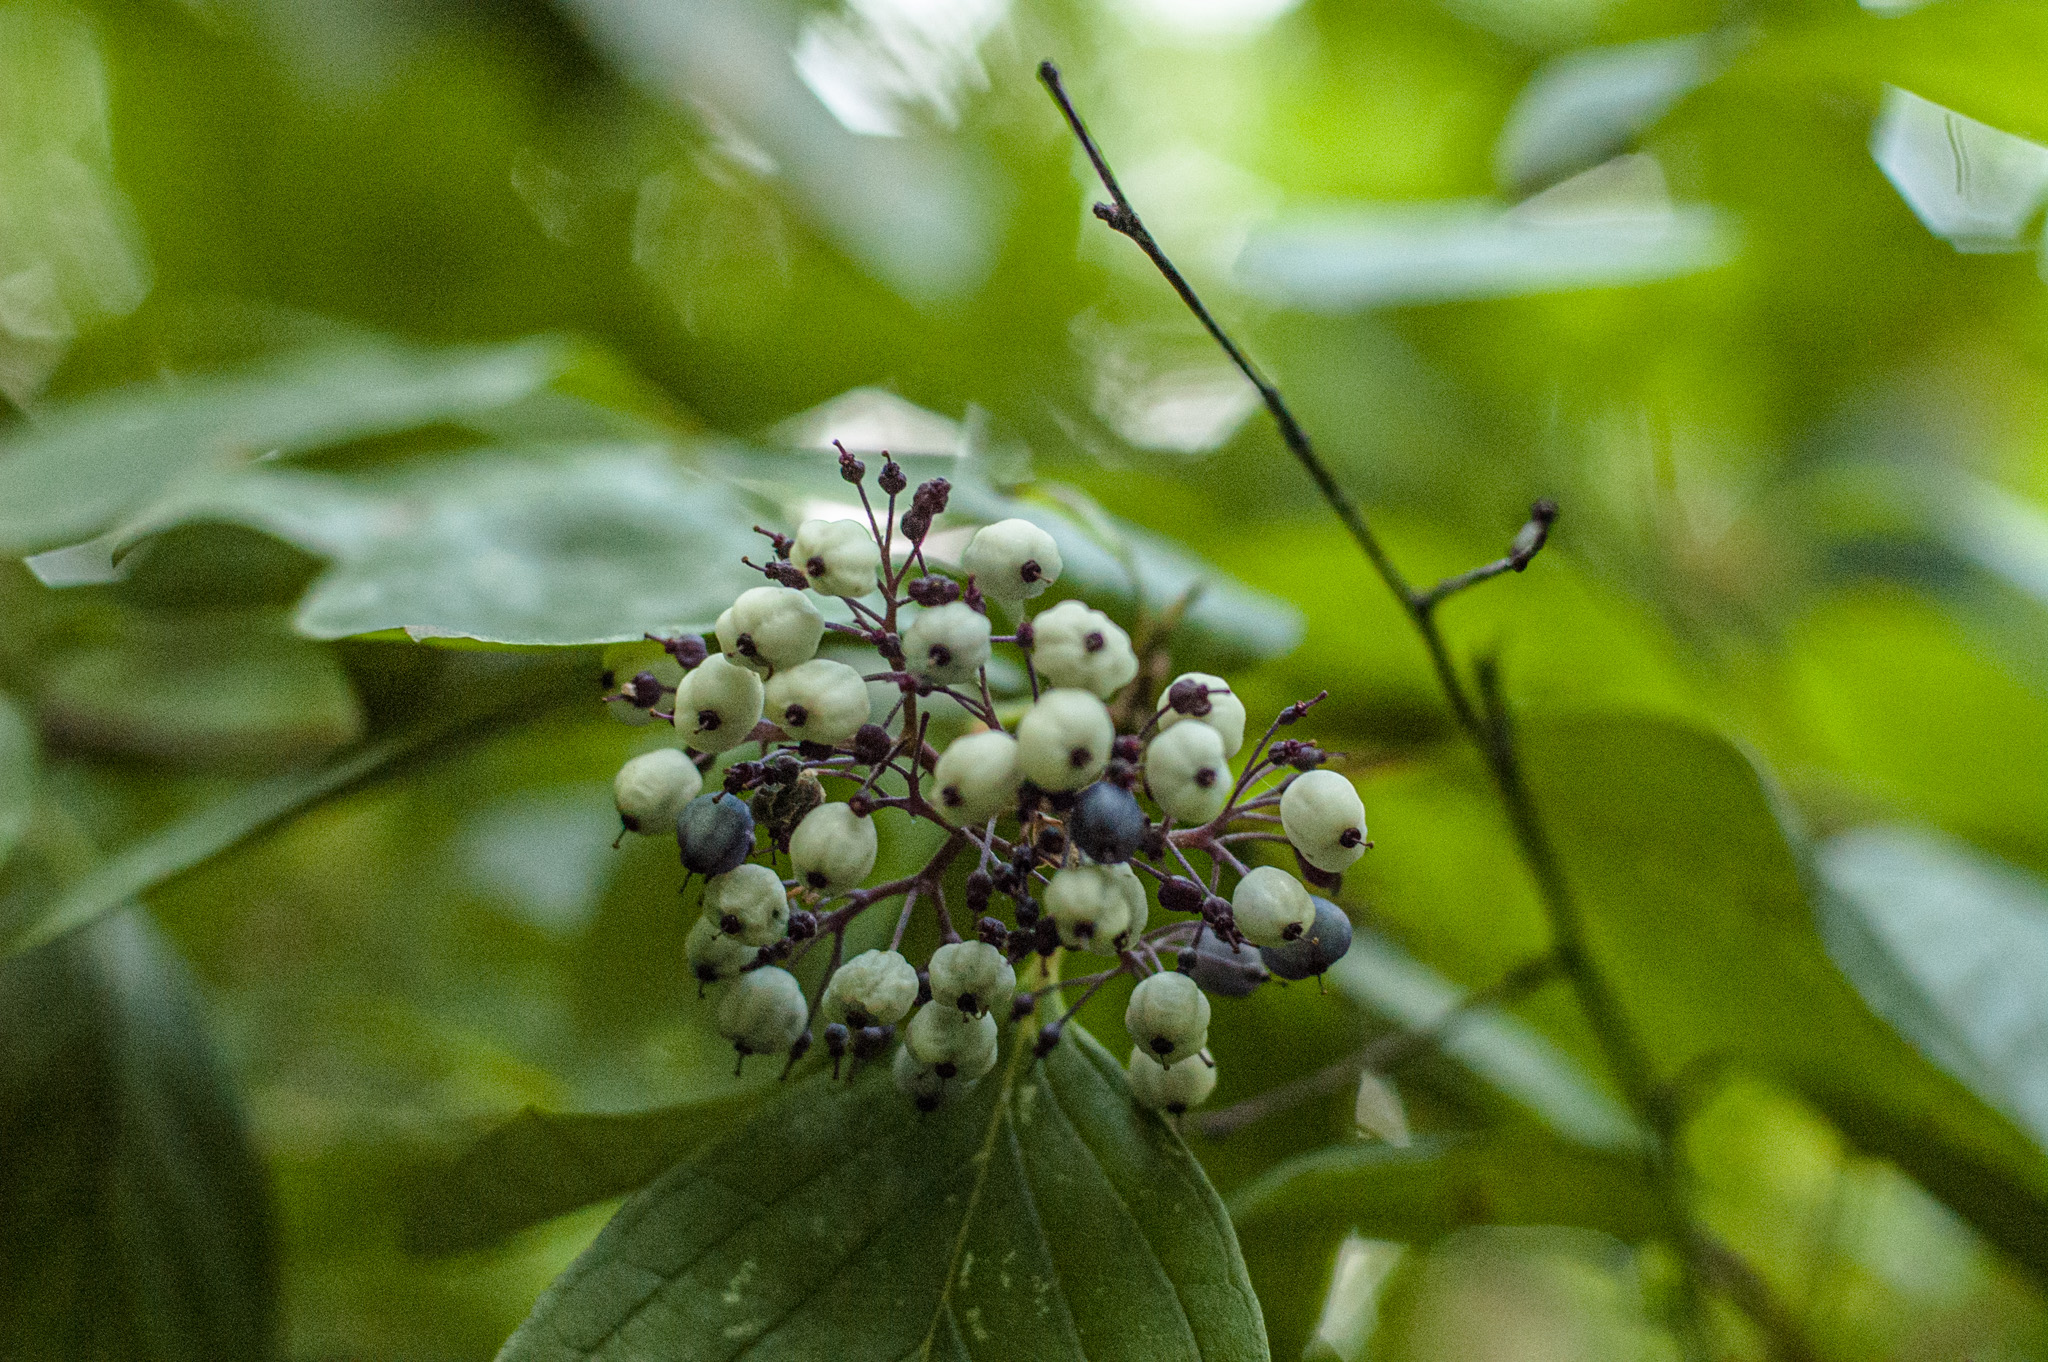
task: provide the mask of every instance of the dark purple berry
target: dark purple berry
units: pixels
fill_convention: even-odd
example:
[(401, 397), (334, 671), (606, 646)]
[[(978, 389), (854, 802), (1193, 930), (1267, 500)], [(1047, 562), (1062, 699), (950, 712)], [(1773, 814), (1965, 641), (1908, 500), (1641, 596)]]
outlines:
[(1107, 781), (1098, 781), (1082, 791), (1066, 824), (1074, 845), (1095, 862), (1106, 864), (1128, 861), (1139, 850), (1150, 822), (1129, 789)]

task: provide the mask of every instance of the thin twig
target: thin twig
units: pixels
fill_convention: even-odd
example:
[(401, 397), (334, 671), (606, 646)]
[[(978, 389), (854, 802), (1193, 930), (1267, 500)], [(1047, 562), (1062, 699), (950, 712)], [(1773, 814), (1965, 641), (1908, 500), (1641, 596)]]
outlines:
[(1483, 1009), (1509, 1005), (1536, 990), (1560, 972), (1557, 961), (1546, 955), (1520, 965), (1493, 984), (1465, 996), (1426, 1026), (1381, 1033), (1355, 1052), (1308, 1075), (1241, 1102), (1192, 1118), (1196, 1129), (1213, 1139), (1222, 1139), (1261, 1119), (1346, 1086), (1365, 1070), (1387, 1072), (1424, 1053), (1438, 1048), (1457, 1026)]

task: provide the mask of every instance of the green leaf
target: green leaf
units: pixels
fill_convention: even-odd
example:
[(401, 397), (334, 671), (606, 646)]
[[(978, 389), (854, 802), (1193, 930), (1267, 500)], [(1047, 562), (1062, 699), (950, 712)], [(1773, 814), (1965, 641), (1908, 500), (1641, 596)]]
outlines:
[(1930, 1058), (2048, 1145), (2048, 949), (2048, 883), (1952, 839), (1919, 827), (1864, 828), (1829, 839), (1818, 851), (1817, 864), (1833, 893), (1822, 899), (1822, 926), (1831, 954), (1868, 1002)]
[(1524, 737), (1532, 789), (1581, 902), (1589, 948), (1666, 1078), (1698, 1063), (1731, 1059), (1788, 1082), (1826, 1112), (1862, 1149), (1891, 1158), (2034, 1272), (2048, 1273), (2048, 1159), (2017, 1127), (1928, 1061), (1873, 1014), (1828, 958), (1807, 899), (1799, 861), (1780, 822), (1772, 793), (1749, 760), (1727, 741), (1708, 731), (1645, 717), (1552, 718), (1528, 724)]
[(1621, 202), (1547, 203), (1541, 212), (1534, 201), (1511, 210), (1486, 202), (1374, 205), (1332, 210), (1259, 229), (1249, 240), (1237, 268), (1249, 291), (1278, 306), (1333, 313), (1476, 298), (1494, 298), (1646, 283), (1703, 271), (1724, 263), (1734, 252), (1734, 229), (1724, 215), (1707, 205)]
[(358, 739), (364, 726), (361, 709), (333, 650), (296, 638), (269, 616), (234, 613), (160, 615), (137, 612), (123, 620), (118, 642), (62, 654), (53, 661), (43, 681), (42, 719), (47, 728), (73, 746), (206, 766), (263, 766), (320, 755)]
[(408, 1250), (425, 1255), (445, 1255), (491, 1246), (546, 1220), (644, 1187), (708, 1140), (726, 1132), (761, 1102), (763, 1093), (755, 1087), (716, 1098), (631, 1114), (554, 1115), (531, 1108), (489, 1133), (452, 1160), (424, 1173), (408, 1211), (405, 1239)]
[(0, 959), (51, 942), (311, 806), (466, 731), (487, 732), (504, 719), (528, 720), (561, 696), (559, 676), (508, 688), (489, 688), (482, 695), (315, 769), (287, 772), (242, 786), (226, 798), (198, 809), (112, 855), (63, 889), (0, 905)]
[[(0, 968), (0, 1144), (8, 1153), (0, 1165), (0, 1280), (0, 1354), (9, 1357), (130, 1357), (182, 1362), (270, 1358), (273, 1354), (277, 1295), (272, 1221), (263, 1171), (248, 1142), (236, 1103), (205, 1037), (197, 1000), (183, 968), (144, 917), (131, 911)], [(10, 890), (21, 889), (22, 857), (8, 877)]]
[(1569, 52), (1542, 67), (1521, 91), (1507, 117), (1495, 150), (1496, 177), (1504, 188), (1522, 192), (1566, 177), (1623, 151), (1688, 94), (1713, 77), (1718, 63), (1711, 36), (1699, 34)]
[(29, 824), (34, 802), (38, 763), (38, 745), (35, 733), (17, 706), (5, 694), (0, 694), (0, 867), (4, 867)]
[(1481, 1136), (1424, 1138), (1405, 1148), (1366, 1142), (1334, 1146), (1287, 1159), (1230, 1197), (1230, 1216), (1242, 1234), (1267, 1227), (1293, 1234), (1326, 1236), (1332, 1245), (1349, 1229), (1369, 1237), (1411, 1243), (1427, 1242), (1470, 1224), (1584, 1226), (1637, 1242), (1658, 1232), (1656, 1201), (1642, 1158), (1566, 1143), (1538, 1127), (1510, 1126)]
[[(1574, 1059), (1519, 1019), (1497, 1008), (1477, 1009), (1461, 1016), (1440, 1044), (1444, 1053), (1524, 1107), (1559, 1136), (1594, 1148), (1622, 1150), (1639, 1142), (1639, 1130), (1624, 1108), (1584, 1071)], [(1361, 1006), (1406, 1028), (1428, 1028), (1458, 1008), (1463, 993), (1457, 986), (1376, 933), (1361, 931), (1345, 957), (1324, 976), (1333, 988)]]
[(1132, 1359), (1266, 1359), (1260, 1312), (1222, 1206), (1186, 1149), (1162, 1121), (1133, 1108), (1117, 1064), (1090, 1038), (1074, 1029), (1042, 1064), (1015, 1038), (1003, 1066), (955, 1105), (921, 1116), (876, 1064), (848, 1089), (818, 1077), (801, 1083), (741, 1133), (680, 1166), (631, 1202), (541, 1300), (500, 1356), (508, 1362), (580, 1358), (689, 1359), (734, 1357)]
[(235, 466), (419, 427), (483, 417), (539, 393), (571, 364), (573, 351), (560, 341), (537, 339), (504, 346), (426, 351), (389, 344), (358, 343), (292, 354), (235, 375), (188, 379), (175, 387), (141, 386), (117, 390), (49, 411), (0, 446), (0, 552), (19, 553), (48, 549), (97, 534), (139, 511), (173, 482), (197, 470)]
[(761, 580), (738, 561), (763, 549), (747, 507), (727, 489), (670, 461), (659, 449), (639, 446), (597, 446), (556, 450), (490, 451), (350, 475), (255, 467), (175, 491), (106, 543), (116, 553), (148, 534), (194, 520), (224, 520), (262, 530), (332, 561), (300, 603), (295, 622), (302, 633), (327, 639), (400, 630), (414, 638), (466, 639), (498, 644), (559, 646), (636, 639), (649, 630), (706, 630), (736, 594)]

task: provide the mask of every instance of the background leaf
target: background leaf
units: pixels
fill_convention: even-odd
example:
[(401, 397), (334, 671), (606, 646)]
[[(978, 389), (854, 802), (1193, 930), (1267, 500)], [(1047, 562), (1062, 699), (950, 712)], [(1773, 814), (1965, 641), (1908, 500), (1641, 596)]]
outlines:
[(36, 737), (20, 710), (6, 695), (0, 693), (0, 869), (4, 866), (28, 826), (34, 805), (38, 760)]
[(1120, 1358), (1265, 1359), (1260, 1313), (1220, 1204), (1186, 1150), (1162, 1122), (1133, 1108), (1116, 1062), (1076, 1027), (1047, 1061), (1035, 1064), (1015, 1031), (1001, 1067), (968, 1096), (932, 1115), (920, 1115), (875, 1064), (848, 1090), (813, 1076), (773, 1105), (746, 1130), (677, 1168), (630, 1203), (542, 1301), (504, 1350), (504, 1359), (730, 1358), (749, 1351), (763, 1356)]
[[(277, 1315), (275, 1248), (265, 1178), (208, 1041), (190, 981), (159, 935), (140, 914), (130, 911), (39, 951), (0, 963), (0, 1029), (9, 1039), (0, 1063), (0, 1216), (9, 1229), (0, 1242), (0, 1355), (11, 1357), (146, 1357), (174, 1362), (255, 1361), (273, 1356)], [(8, 876), (10, 890), (21, 886), (20, 862)]]
[(406, 1240), (410, 1250), (432, 1256), (492, 1246), (523, 1229), (579, 1208), (641, 1189), (708, 1140), (727, 1132), (763, 1099), (755, 1088), (651, 1111), (626, 1114), (555, 1115), (530, 1108), (476, 1142), (450, 1162), (423, 1172), (407, 1217)]
[(1667, 1077), (1691, 1065), (1733, 1060), (1792, 1083), (1866, 1149), (1894, 1159), (2019, 1260), (2048, 1274), (2048, 1157), (2006, 1119), (1924, 1059), (1870, 1011), (1826, 955), (1793, 848), (1786, 839), (1770, 794), (1750, 762), (1728, 742), (1702, 730), (1652, 718), (1588, 717), (1531, 723), (1524, 734), (1532, 785), (1584, 907), (1590, 947)]

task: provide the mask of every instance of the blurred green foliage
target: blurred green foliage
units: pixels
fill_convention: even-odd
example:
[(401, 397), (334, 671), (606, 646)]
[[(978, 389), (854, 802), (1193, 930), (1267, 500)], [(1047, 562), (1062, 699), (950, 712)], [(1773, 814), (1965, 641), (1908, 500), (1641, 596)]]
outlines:
[[(610, 724), (594, 701), (599, 642), (708, 621), (740, 584), (749, 530), (837, 496), (823, 441), (922, 456), (956, 481), (955, 522), (1022, 512), (1056, 529), (1080, 590), (1128, 621), (1196, 594), (1175, 660), (1234, 670), (1255, 715), (1328, 687), (1313, 728), (1362, 786), (1377, 846), (1345, 888), (1361, 941), (1329, 992), (1273, 988), (1216, 1012), (1221, 1106), (1301, 1076), (1544, 951), (1548, 929), (1498, 810), (1434, 691), (1425, 654), (1239, 383), (1138, 254), (1085, 213), (1092, 185), (1030, 69), (1056, 57), (1151, 228), (1272, 375), (1419, 582), (1498, 556), (1538, 495), (1565, 509), (1536, 563), (1444, 607), (1455, 653), (1497, 656), (1602, 965), (1682, 1106), (1695, 1205), (1823, 1359), (2048, 1357), (2048, 383), (2040, 210), (2048, 200), (2048, 11), (2018, 0), (955, 0), (344, 0), (0, 0), (0, 550), (0, 1225), (0, 1356), (490, 1357), (604, 1220), (591, 1210), (754, 1112), (684, 975), (672, 853), (638, 840), (612, 853), (605, 781), (654, 735)], [(1483, 1016), (1395, 1074), (1417, 1144), (1361, 1145), (1345, 1091), (1192, 1148), (1234, 1214), (1275, 1358), (1670, 1357), (1683, 1286), (1592, 1035), (1556, 985)], [(1772, 1344), (1721, 1293), (1707, 1308), (1718, 1357), (1768, 1357)], [(1087, 1260), (1081, 1200), (1046, 1232), (1048, 1262)], [(1111, 989), (1083, 1017), (1113, 1035), (1123, 998)], [(884, 869), (930, 848), (885, 836)]]

